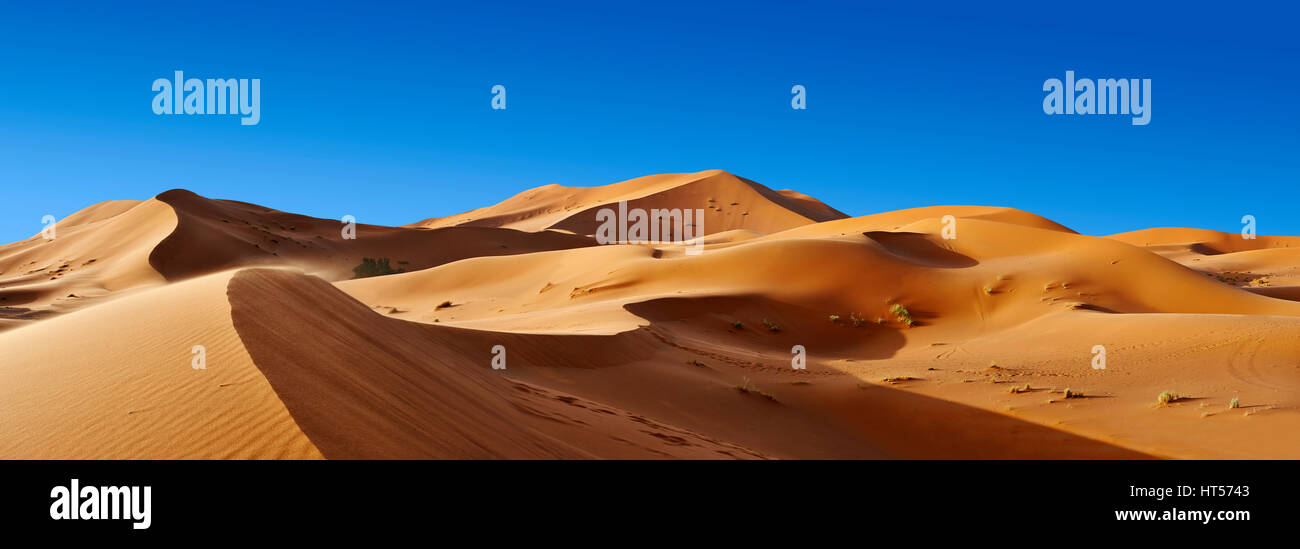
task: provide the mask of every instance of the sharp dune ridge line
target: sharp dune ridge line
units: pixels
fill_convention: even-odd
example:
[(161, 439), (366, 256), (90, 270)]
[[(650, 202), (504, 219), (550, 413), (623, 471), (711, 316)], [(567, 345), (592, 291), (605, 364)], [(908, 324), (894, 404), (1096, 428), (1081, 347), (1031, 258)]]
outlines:
[[(174, 189), (147, 200), (97, 203), (58, 222), (55, 240), (37, 236), (0, 247), (0, 458), (436, 459), (1145, 458), (1300, 458), (1300, 412), (1300, 237), (1257, 237), (1195, 229), (1157, 228), (1102, 237), (1083, 235), (1027, 211), (987, 206), (932, 206), (852, 217), (797, 191), (772, 189), (722, 170), (648, 176), (599, 187), (540, 186), (485, 208), (397, 227), (358, 224), (356, 240), (342, 238), (342, 223)], [(693, 256), (681, 243), (597, 245), (598, 210), (627, 207), (703, 209), (704, 253)], [(399, 273), (353, 279), (362, 258), (387, 259)], [(794, 346), (806, 349), (806, 370), (791, 368)], [(190, 367), (195, 345), (206, 349), (206, 369)], [(491, 369), (496, 345), (505, 349), (506, 370)], [(1104, 347), (1106, 369), (1093, 369), (1096, 345)], [(957, 238), (941, 236), (954, 218)]]
[(626, 201), (629, 208), (697, 208), (706, 210), (705, 234), (737, 229), (772, 232), (805, 224), (848, 217), (841, 212), (813, 198), (788, 190), (774, 191), (757, 183), (720, 170), (695, 173), (651, 175), (601, 187), (565, 187), (553, 184), (525, 191), (498, 204), (453, 216), (429, 219), (410, 225), (416, 227), (482, 226), (517, 228), (523, 230), (563, 229), (579, 234), (593, 234), (597, 225), (596, 210)]

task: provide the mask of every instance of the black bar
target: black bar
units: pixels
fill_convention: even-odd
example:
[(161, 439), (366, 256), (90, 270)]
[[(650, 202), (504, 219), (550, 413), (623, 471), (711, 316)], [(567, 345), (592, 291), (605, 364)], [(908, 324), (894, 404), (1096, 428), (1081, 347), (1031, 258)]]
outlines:
[[(49, 536), (92, 534), (117, 539), (179, 539), (206, 531), (215, 535), (252, 535), (262, 532), (311, 537), (382, 532), (387, 536), (406, 533), (450, 541), (451, 532), (476, 532), (480, 535), (561, 534), (580, 539), (611, 528), (632, 533), (689, 529), (724, 536), (733, 529), (737, 536), (797, 534), (802, 529), (833, 527), (863, 534), (871, 528), (921, 528), (928, 535), (950, 533), (964, 527), (975, 538), (995, 539), (1014, 533), (1116, 532), (1253, 534), (1293, 524), (1295, 509), (1289, 502), (1299, 484), (1288, 462), (960, 461), (641, 462), (334, 461), (330, 462), (210, 461), (13, 461), (0, 463), (8, 487), (0, 509), (7, 531), (32, 531)], [(151, 523), (147, 529), (134, 530), (132, 520), (55, 520), (50, 517), (52, 487), (68, 485), (74, 477), (81, 486), (151, 486)], [(1249, 511), (1249, 520), (1199, 522), (1190, 520), (1118, 521), (1116, 510)], [(1134, 487), (1175, 489), (1179, 486), (1195, 487), (1196, 496), (1134, 496)], [(1200, 494), (1205, 486), (1245, 487), (1248, 494), (1230, 493)]]

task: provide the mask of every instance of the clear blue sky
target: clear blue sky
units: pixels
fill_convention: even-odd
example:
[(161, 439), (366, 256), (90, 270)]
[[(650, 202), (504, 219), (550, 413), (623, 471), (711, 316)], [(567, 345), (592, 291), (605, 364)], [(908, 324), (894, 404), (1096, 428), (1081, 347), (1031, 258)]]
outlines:
[[(1030, 210), (1092, 235), (1169, 225), (1237, 231), (1243, 214), (1256, 215), (1260, 234), (1300, 234), (1300, 174), (1297, 9), (1285, 3), (1162, 2), (1146, 8), (1129, 2), (934, 3), (654, 2), (466, 2), (433, 6), (366, 2), (351, 8), (307, 1), (277, 7), (259, 1), (10, 5), (0, 23), (0, 243), (37, 234), (44, 214), (62, 217), (101, 199), (145, 199), (173, 187), (331, 219), (350, 213), (364, 223), (401, 224), (480, 207), (541, 184), (600, 185), (652, 173), (725, 169), (772, 187), (797, 189), (853, 215), (935, 204), (1002, 205)], [(170, 77), (175, 69), (195, 77), (262, 78), (261, 124), (246, 127), (230, 116), (155, 116), (151, 109), (153, 79)], [(1149, 78), (1153, 80), (1152, 122), (1134, 127), (1127, 116), (1047, 116), (1042, 109), (1044, 79), (1063, 78), (1067, 69), (1082, 77)], [(507, 85), (508, 110), (491, 110), (489, 89)], [(790, 87), (807, 86), (808, 110), (790, 109)]]

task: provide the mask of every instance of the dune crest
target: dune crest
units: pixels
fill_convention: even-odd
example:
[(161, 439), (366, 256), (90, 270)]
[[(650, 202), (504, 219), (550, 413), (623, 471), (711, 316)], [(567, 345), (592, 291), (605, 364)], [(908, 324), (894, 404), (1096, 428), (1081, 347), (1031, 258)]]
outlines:
[[(0, 457), (219, 458), (579, 458), (1183, 458), (1300, 457), (1300, 441), (1276, 435), (1300, 428), (1300, 368), (1300, 239), (1166, 228), (1094, 238), (1024, 210), (982, 206), (928, 206), (851, 218), (811, 197), (714, 170), (687, 174), (659, 174), (594, 188), (538, 187), (487, 208), (404, 227), (356, 225), (356, 239), (344, 238), (343, 223), (173, 189), (150, 200), (101, 202), (61, 220), (53, 242), (38, 236), (0, 247), (0, 401)], [(596, 245), (597, 211), (625, 201), (629, 208), (703, 209), (706, 236), (698, 256), (679, 243)], [(205, 348), (207, 369), (190, 367), (194, 346)], [(491, 368), (499, 348), (508, 368)], [(354, 273), (364, 258), (385, 260)]]
[(166, 280), (148, 264), (149, 253), (176, 227), (176, 216), (167, 205), (156, 200), (141, 201), (112, 201), (95, 204), (54, 223), (54, 239), (48, 241), (39, 234), (25, 240), (0, 246), (0, 330), (28, 324), (32, 321), (80, 308), (86, 304), (101, 301), (115, 292), (161, 284)]
[[(400, 458), (648, 458), (671, 457), (763, 457), (759, 453), (602, 404), (515, 380), (490, 368), (493, 336), (482, 334), (473, 359), (453, 341), (471, 334), (381, 317), (319, 279), (281, 271), (247, 269), (235, 275), (229, 287), (233, 321), (250, 353), (304, 431), (328, 458)], [(523, 345), (499, 339), (517, 352)]]
[(1147, 249), (1220, 281), (1258, 294), (1281, 299), (1300, 301), (1300, 237), (1256, 235), (1248, 240), (1240, 233), (1228, 233), (1210, 230), (1166, 227), (1117, 234), (1107, 237)]
[[(1059, 311), (1130, 313), (1238, 314), (1300, 316), (1298, 304), (1264, 297), (1215, 281), (1150, 252), (1108, 239), (1081, 235), (1012, 215), (999, 222), (980, 215), (962, 219), (958, 239), (944, 240), (940, 218), (918, 218), (913, 215), (883, 222), (871, 216), (830, 222), (706, 248), (702, 255), (666, 254), (648, 246), (607, 246), (506, 257), (474, 258), (418, 272), (341, 283), (339, 287), (370, 306), (393, 308), (395, 317), (424, 322), (448, 322), (485, 329), (545, 332), (564, 316), (563, 332), (614, 333), (645, 325), (645, 320), (628, 313), (626, 305), (658, 298), (753, 296), (806, 308), (802, 318), (773, 318), (784, 325), (821, 325), (829, 315), (856, 315), (867, 321), (891, 320), (890, 306), (897, 303), (915, 311), (914, 321), (947, 334), (969, 336), (1011, 327)], [(900, 231), (880, 230), (900, 222)]]
[(619, 201), (626, 201), (629, 208), (655, 209), (691, 208), (704, 210), (704, 234), (709, 235), (725, 231), (740, 230), (770, 233), (802, 225), (846, 217), (843, 213), (813, 198), (790, 191), (774, 191), (760, 184), (720, 170), (710, 170), (702, 172), (652, 175), (598, 187), (565, 187), (553, 184), (526, 191), (495, 205), (452, 216), (428, 219), (407, 226), (432, 228), (458, 226), (506, 227), (529, 231), (560, 229), (583, 235), (593, 235), (598, 227), (597, 212), (602, 208), (617, 208)]
[[(302, 433), (244, 349), (233, 326), (225, 291), (231, 273), (219, 273), (175, 284), (156, 287), (96, 306), (0, 334), (0, 354), (4, 355), (0, 378), (0, 455), (7, 459), (220, 459), (321, 458), (320, 453)], [(194, 369), (195, 345), (204, 347), (205, 369)]]
[(175, 188), (147, 201), (112, 201), (93, 205), (55, 223), (55, 239), (47, 241), (40, 235), (0, 247), (0, 331), (106, 300), (128, 290), (182, 280), (239, 267), (264, 266), (291, 266), (333, 280), (351, 279), (364, 258), (388, 258), (393, 270), (414, 271), (466, 258), (584, 247), (596, 244), (591, 238), (555, 231), (530, 232), (484, 227), (456, 227), (434, 230), (357, 225), (358, 239), (344, 239), (342, 222), (287, 213), (247, 203), (206, 198), (189, 191)]
[(156, 270), (170, 281), (237, 267), (264, 266), (292, 266), (331, 280), (349, 279), (363, 258), (390, 258), (393, 269), (418, 270), (469, 257), (513, 254), (594, 245), (591, 239), (552, 231), (529, 233), (507, 229), (459, 227), (433, 231), (358, 224), (355, 238), (344, 238), (344, 222), (292, 214), (242, 202), (208, 199), (185, 190), (172, 190), (159, 195), (157, 199), (173, 208), (178, 218), (176, 229), (152, 250), (149, 260)]

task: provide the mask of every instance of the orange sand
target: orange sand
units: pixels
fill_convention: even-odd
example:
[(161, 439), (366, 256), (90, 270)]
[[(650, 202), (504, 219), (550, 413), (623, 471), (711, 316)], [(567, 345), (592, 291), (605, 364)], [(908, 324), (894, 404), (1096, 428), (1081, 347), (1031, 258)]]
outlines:
[[(359, 226), (356, 241), (340, 238), (341, 223), (173, 190), (148, 200), (99, 203), (59, 222), (55, 241), (34, 237), (0, 249), (0, 458), (1300, 458), (1300, 412), (1300, 239), (1165, 228), (1101, 237), (1085, 236), (1028, 212), (996, 207), (936, 206), (850, 218), (813, 198), (716, 171), (648, 176), (598, 188), (539, 187), (489, 207), (401, 227)], [(630, 207), (705, 209), (705, 252), (691, 256), (679, 245), (595, 245), (596, 210), (626, 200)], [(351, 280), (361, 257), (387, 257), (405, 273)], [(190, 367), (192, 345), (207, 347), (207, 370)], [(792, 369), (791, 349), (798, 344), (807, 352), (807, 369)], [(957, 218), (957, 239), (943, 239), (943, 216)], [(507, 369), (490, 368), (497, 344), (507, 349)], [(1097, 345), (1106, 347), (1106, 369), (1091, 367)], [(1167, 389), (1185, 397), (1161, 406), (1156, 396)], [(905, 306), (910, 328), (890, 306)]]

